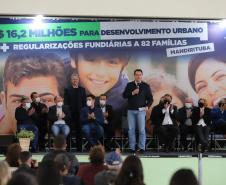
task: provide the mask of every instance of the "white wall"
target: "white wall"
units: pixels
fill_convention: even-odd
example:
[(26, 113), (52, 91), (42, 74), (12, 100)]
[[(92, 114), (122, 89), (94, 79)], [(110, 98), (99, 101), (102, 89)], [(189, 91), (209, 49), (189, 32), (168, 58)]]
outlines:
[(185, 18), (208, 19), (217, 19), (226, 18), (226, 0), (157, 0), (153, 1), (149, 0), (79, 0), (13, 0), (0, 0), (0, 14), (5, 15), (27, 15), (40, 14), (58, 16), (127, 16), (142, 17), (165, 18)]

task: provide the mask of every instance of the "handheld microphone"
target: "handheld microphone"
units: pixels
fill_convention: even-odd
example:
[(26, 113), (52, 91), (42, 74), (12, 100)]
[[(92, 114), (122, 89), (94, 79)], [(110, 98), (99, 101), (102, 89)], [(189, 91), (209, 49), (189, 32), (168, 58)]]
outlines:
[(140, 83), (137, 83), (136, 89), (140, 89), (139, 88)]

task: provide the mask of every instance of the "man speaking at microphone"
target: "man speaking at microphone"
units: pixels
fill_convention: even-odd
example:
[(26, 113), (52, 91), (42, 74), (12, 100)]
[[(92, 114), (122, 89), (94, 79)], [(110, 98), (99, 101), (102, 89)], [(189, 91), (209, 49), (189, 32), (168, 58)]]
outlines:
[(128, 83), (123, 93), (123, 98), (128, 98), (128, 109), (127, 114), (129, 129), (129, 141), (130, 151), (131, 153), (135, 153), (135, 149), (136, 139), (135, 134), (136, 124), (137, 122), (139, 133), (139, 145), (138, 143), (140, 153), (144, 153), (145, 151), (146, 134), (145, 133), (145, 120), (146, 112), (153, 102), (153, 98), (150, 87), (148, 84), (142, 81), (142, 77), (143, 73), (141, 69), (137, 69), (134, 71), (134, 75), (135, 81), (131, 82)]

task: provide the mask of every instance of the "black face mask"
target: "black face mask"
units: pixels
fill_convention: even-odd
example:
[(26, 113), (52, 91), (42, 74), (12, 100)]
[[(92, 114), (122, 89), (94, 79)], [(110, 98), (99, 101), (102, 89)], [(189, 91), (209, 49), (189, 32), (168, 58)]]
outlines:
[(198, 104), (200, 108), (204, 107), (204, 103), (200, 103), (202, 102), (198, 103)]
[(164, 104), (168, 104), (166, 103), (170, 104), (170, 101), (168, 100), (164, 100)]
[(224, 106), (224, 103), (219, 103), (219, 107)]

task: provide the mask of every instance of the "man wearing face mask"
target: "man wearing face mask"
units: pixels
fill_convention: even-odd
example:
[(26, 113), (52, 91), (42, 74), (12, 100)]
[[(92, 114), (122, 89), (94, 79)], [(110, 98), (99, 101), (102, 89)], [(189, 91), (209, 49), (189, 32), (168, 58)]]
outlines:
[(171, 104), (172, 98), (173, 97), (169, 94), (165, 94), (164, 97), (164, 104), (160, 103), (156, 111), (155, 112), (155, 125), (158, 132), (160, 142), (165, 144), (165, 150), (168, 154), (169, 150), (174, 150), (173, 142), (180, 132), (177, 122), (177, 107), (173, 104)]
[(37, 113), (38, 118), (36, 122), (36, 124), (38, 127), (39, 131), (39, 135), (38, 139), (39, 145), (40, 150), (44, 150), (45, 148), (45, 136), (47, 132), (48, 134), (47, 121), (47, 115), (49, 111), (49, 110), (45, 104), (41, 103), (40, 102), (40, 98), (38, 93), (36, 92), (32, 92), (31, 95), (31, 99), (32, 101), (31, 106), (35, 109), (36, 115)]
[(188, 145), (186, 137), (187, 137), (187, 134), (193, 134), (194, 130), (192, 126), (191, 116), (192, 116), (193, 109), (197, 107), (193, 106), (193, 102), (192, 98), (188, 97), (186, 97), (185, 100), (185, 106), (181, 108), (178, 110), (178, 114), (177, 121), (180, 122), (180, 127), (179, 125), (180, 131), (182, 145), (184, 146), (184, 151), (188, 151)]
[(54, 135), (55, 136), (59, 135), (61, 130), (63, 136), (66, 138), (70, 132), (70, 124), (71, 116), (69, 108), (67, 105), (63, 105), (63, 100), (61, 96), (56, 96), (54, 99), (56, 105), (49, 107), (49, 112), (47, 118), (49, 120), (51, 127), (51, 129)]
[(212, 117), (212, 125), (214, 129), (215, 133), (224, 134), (226, 134), (226, 98), (223, 98), (219, 101), (218, 106), (219, 107), (215, 107), (211, 109)]
[(31, 150), (32, 152), (36, 152), (36, 148), (38, 139), (38, 134), (39, 130), (38, 129), (35, 125), (36, 122), (38, 118), (34, 108), (32, 107), (31, 106), (30, 99), (26, 97), (23, 97), (21, 100), (21, 106), (17, 107), (15, 113), (15, 117), (17, 121), (17, 130), (20, 131), (23, 129), (25, 130), (29, 130), (34, 132), (35, 136), (34, 140), (32, 142), (31, 140), (31, 145), (32, 149)]
[(111, 147), (110, 142), (113, 137), (114, 137), (115, 132), (114, 128), (115, 129), (113, 124), (112, 121), (114, 118), (114, 113), (112, 105), (106, 104), (107, 100), (107, 95), (105, 94), (101, 94), (100, 97), (99, 101), (99, 105), (97, 105), (95, 106), (101, 108), (102, 112), (103, 112), (104, 120), (104, 124), (102, 126), (104, 130), (104, 132), (106, 136), (105, 145), (106, 143), (105, 148), (109, 151)]
[[(104, 117), (101, 109), (97, 107), (95, 107), (95, 96), (91, 95), (87, 95), (86, 101), (87, 99), (87, 106), (83, 108), (82, 107), (80, 118), (80, 120), (83, 126), (82, 129), (82, 131), (85, 137), (88, 141), (89, 143), (92, 147), (98, 144), (98, 142), (97, 140), (101, 138), (103, 135), (104, 131), (102, 126), (100, 126), (104, 124)], [(93, 140), (90, 133), (91, 131), (95, 131), (95, 135), (93, 136)]]

